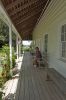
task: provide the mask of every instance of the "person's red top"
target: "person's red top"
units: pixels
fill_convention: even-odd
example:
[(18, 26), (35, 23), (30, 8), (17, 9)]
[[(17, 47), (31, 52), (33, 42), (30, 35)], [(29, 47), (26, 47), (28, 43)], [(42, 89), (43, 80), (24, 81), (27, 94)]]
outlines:
[(36, 51), (36, 58), (42, 58), (41, 52), (40, 51)]

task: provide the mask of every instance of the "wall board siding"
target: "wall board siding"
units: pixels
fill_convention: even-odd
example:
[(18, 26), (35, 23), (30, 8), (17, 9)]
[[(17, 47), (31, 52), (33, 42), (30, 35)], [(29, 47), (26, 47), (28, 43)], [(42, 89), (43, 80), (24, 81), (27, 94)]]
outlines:
[[(40, 48), (42, 49), (40, 49), (43, 53), (44, 49), (44, 37), (47, 32), (48, 35), (48, 48), (49, 62), (49, 67), (53, 67), (58, 71), (64, 76), (66, 77), (66, 62), (61, 61), (60, 58), (60, 42), (61, 30), (61, 26), (66, 23), (66, 0), (59, 0), (61, 1), (57, 0), (51, 0), (50, 4), (49, 5), (43, 15), (41, 19), (38, 24), (38, 26), (37, 24), (33, 32), (33, 39), (36, 40), (36, 45)], [(40, 46), (39, 46), (39, 42), (40, 42)]]

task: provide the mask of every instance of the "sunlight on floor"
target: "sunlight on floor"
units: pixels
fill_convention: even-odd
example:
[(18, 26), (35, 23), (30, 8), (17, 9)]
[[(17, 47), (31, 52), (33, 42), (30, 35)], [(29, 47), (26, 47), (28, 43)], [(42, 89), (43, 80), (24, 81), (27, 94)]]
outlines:
[[(13, 97), (16, 92), (19, 79), (19, 75), (20, 73), (17, 73), (14, 77), (13, 75), (13, 79), (10, 80), (5, 83), (3, 93), (4, 91), (5, 95), (3, 98), (6, 98)], [(19, 57), (18, 61), (15, 62), (17, 63), (19, 72), (20, 72), (21, 67), (23, 58), (23, 54), (22, 57)]]

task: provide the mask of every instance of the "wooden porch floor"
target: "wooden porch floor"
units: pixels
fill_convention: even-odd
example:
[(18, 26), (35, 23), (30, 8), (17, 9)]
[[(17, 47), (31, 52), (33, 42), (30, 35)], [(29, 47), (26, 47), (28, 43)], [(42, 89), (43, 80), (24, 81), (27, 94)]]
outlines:
[(15, 100), (66, 100), (66, 97), (59, 89), (54, 83), (53, 81), (45, 81), (45, 69), (43, 68), (39, 69), (41, 68), (34, 68), (32, 65), (32, 58), (30, 54), (29, 53), (25, 53), (22, 66), (20, 76), (18, 85), (17, 89), (16, 96)]

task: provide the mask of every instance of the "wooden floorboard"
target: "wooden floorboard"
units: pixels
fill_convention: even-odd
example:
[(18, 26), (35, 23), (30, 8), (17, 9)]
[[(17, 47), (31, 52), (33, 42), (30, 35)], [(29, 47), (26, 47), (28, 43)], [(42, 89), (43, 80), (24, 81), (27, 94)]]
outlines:
[(16, 93), (16, 97), (15, 100), (66, 100), (66, 96), (61, 92), (53, 81), (48, 81), (44, 80), (46, 79), (45, 75), (46, 77), (46, 72), (44, 68), (37, 68), (33, 67), (32, 62), (32, 58), (30, 54), (29, 53), (25, 53), (22, 66), (19, 80), (17, 89)]

